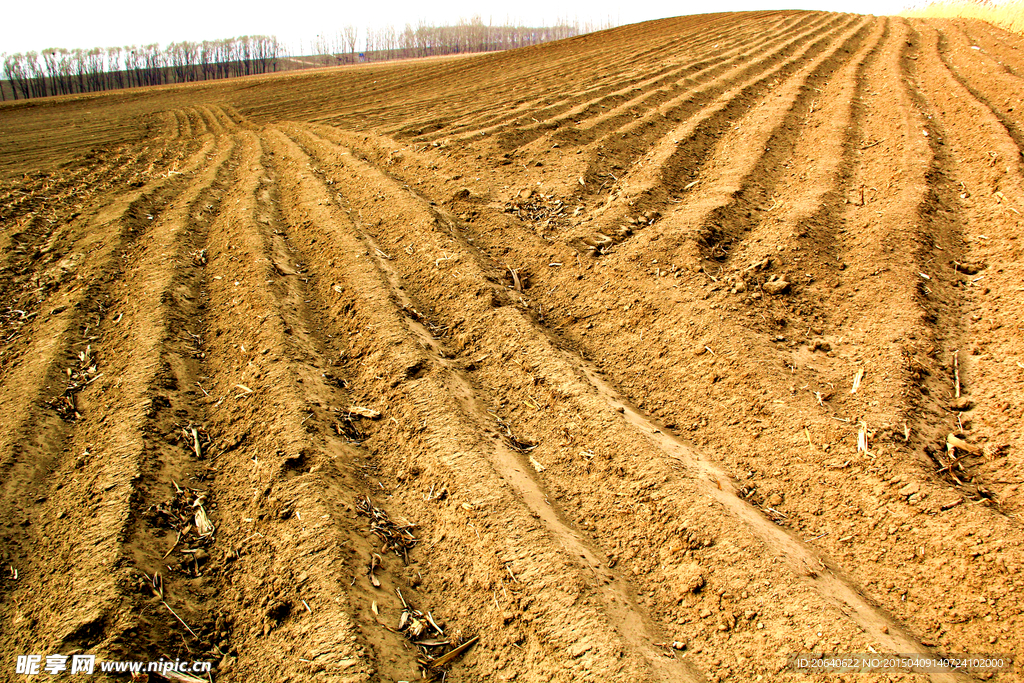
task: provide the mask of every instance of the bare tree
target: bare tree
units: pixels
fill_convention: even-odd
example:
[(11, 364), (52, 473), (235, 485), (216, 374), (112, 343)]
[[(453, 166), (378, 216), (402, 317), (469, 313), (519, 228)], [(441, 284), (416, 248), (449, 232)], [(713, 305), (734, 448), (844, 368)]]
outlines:
[(110, 88), (125, 88), (125, 72), (122, 63), (122, 59), (124, 51), (122, 47), (116, 46), (107, 48), (107, 68), (110, 79)]
[[(17, 99), (122, 88), (217, 79), (276, 71), (285, 48), (274, 36), (257, 35), (197, 43), (186, 41), (172, 43), (163, 49), (156, 45), (66, 50), (61, 48), (49, 48), (40, 53), (3, 54), (3, 71), (12, 98)], [(365, 28), (363, 56), (367, 61), (510, 49), (580, 35), (581, 29), (578, 21), (559, 20), (554, 27), (534, 27), (486, 24), (478, 15), (453, 25), (428, 25), (421, 20), (415, 27), (406, 23), (403, 30), (390, 26)], [(325, 32), (317, 36), (312, 48), (324, 64), (358, 61), (360, 30), (357, 26), (348, 25), (332, 34)], [(583, 33), (610, 27), (611, 21), (600, 25), (584, 24)], [(0, 96), (7, 98), (7, 90), (0, 86)]]
[(21, 53), (20, 54), (5, 55), (4, 62), (4, 72), (7, 80), (11, 85), (12, 95), (15, 100), (19, 99), (19, 90), (21, 90), (22, 98), (27, 99), (29, 95), (23, 84), (24, 76), (24, 70)]
[(351, 61), (356, 61), (356, 48), (359, 32), (358, 27), (351, 25), (344, 26), (343, 33), (348, 47), (351, 54)]

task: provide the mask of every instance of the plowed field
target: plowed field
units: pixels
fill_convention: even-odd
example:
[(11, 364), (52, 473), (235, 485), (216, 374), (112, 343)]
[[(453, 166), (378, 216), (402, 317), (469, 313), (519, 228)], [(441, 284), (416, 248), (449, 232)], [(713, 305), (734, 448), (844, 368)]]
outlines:
[[(1024, 652), (1024, 430), (1024, 258), (1024, 39), (984, 24), (796, 11), (694, 16), (629, 26), (534, 48), (483, 56), (386, 64), (0, 106), (0, 648), (6, 681), (15, 679), (15, 654), (95, 654), (101, 659), (213, 660), (216, 681), (412, 681), (423, 663), (477, 636), (475, 643), (430, 670), (450, 681), (689, 681), (806, 679), (786, 669), (791, 652), (1008, 653)], [(924, 673), (849, 677), (853, 680), (925, 679)]]

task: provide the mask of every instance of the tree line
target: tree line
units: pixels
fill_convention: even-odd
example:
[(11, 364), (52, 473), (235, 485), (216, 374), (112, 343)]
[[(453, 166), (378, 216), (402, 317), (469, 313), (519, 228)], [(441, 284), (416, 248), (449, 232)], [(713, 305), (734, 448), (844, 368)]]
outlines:
[(278, 61), (283, 52), (281, 43), (273, 36), (243, 36), (222, 40), (195, 42), (184, 41), (170, 44), (163, 48), (156, 44), (137, 46), (83, 49), (48, 48), (40, 53), (33, 51), (3, 56), (3, 73), (10, 89), (0, 88), (0, 98), (22, 99), (175, 83), (210, 80), (277, 71)]
[(310, 47), (314, 55), (334, 58), (337, 63), (375, 61), (514, 49), (572, 37), (610, 27), (611, 23), (586, 23), (561, 21), (552, 26), (534, 27), (508, 24), (498, 25), (486, 24), (477, 16), (468, 20), (464, 19), (453, 25), (431, 25), (421, 21), (415, 26), (407, 23), (403, 29), (392, 26), (359, 28), (354, 26), (346, 26), (331, 36), (319, 35)]
[(157, 44), (71, 50), (55, 48), (3, 56), (3, 77), (6, 82), (0, 82), (0, 99), (23, 99), (176, 83), (210, 80), (329, 65), (506, 50), (568, 38), (610, 27), (611, 23), (586, 23), (559, 21), (554, 26), (538, 27), (485, 24), (478, 16), (452, 25), (408, 24), (402, 30), (394, 26), (360, 28), (352, 25), (343, 27), (332, 36), (320, 35), (308, 46), (299, 45), (297, 55), (313, 54), (304, 60), (286, 56), (290, 51), (274, 36), (248, 36), (212, 41), (171, 43), (163, 49)]

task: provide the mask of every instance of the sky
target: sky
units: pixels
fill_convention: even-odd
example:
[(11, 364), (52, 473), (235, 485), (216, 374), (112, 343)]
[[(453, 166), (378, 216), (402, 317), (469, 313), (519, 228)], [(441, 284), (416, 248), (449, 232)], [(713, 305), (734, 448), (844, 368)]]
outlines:
[(873, 14), (898, 14), (906, 0), (720, 0), (716, 2), (667, 2), (663, 0), (521, 0), (505, 5), (457, 0), (430, 3), (419, 0), (394, 0), (390, 2), (320, 2), (309, 0), (175, 0), (170, 3), (152, 3), (135, 0), (49, 0), (45, 2), (9, 2), (0, 20), (0, 53), (39, 51), (50, 47), (83, 48), (208, 40), (254, 34), (275, 35), (297, 53), (300, 42), (308, 49), (319, 33), (334, 36), (346, 24), (358, 27), (415, 24), (420, 20), (433, 24), (455, 23), (459, 19), (480, 15), (485, 23), (501, 24), (507, 20), (526, 25), (552, 25), (559, 19), (613, 23), (619, 25), (686, 14), (767, 9), (812, 9)]

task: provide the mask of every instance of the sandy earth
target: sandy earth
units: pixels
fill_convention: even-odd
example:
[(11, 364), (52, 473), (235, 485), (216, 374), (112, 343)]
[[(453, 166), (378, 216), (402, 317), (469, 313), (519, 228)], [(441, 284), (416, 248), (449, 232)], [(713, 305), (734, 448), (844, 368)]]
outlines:
[[(0, 679), (15, 680), (16, 654), (95, 654), (100, 659), (212, 660), (217, 681), (416, 681), (650, 681), (807, 680), (786, 666), (792, 652), (1019, 653), (1024, 647), (1022, 390), (1024, 39), (983, 24), (799, 12), (705, 15), (640, 24), (519, 51), (452, 60), (395, 63), (0, 106)], [(926, 674), (816, 676), (830, 680), (919, 680)]]

